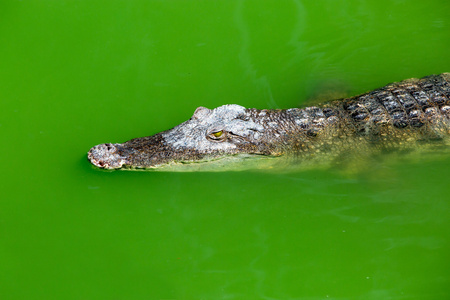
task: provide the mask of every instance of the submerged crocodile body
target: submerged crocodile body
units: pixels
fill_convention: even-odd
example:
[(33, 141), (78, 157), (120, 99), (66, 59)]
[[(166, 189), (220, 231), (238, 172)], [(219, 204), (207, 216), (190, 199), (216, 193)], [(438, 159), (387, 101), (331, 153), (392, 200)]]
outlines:
[[(269, 159), (277, 157), (284, 157), (301, 164), (326, 160), (331, 162), (343, 160), (347, 156), (366, 151), (372, 153), (387, 151), (419, 148), (426, 144), (439, 144), (444, 147), (449, 147), (450, 125), (450, 72), (417, 79), (408, 79), (355, 97), (327, 102), (316, 106), (300, 108), (268, 110), (248, 109), (238, 105), (224, 105), (214, 109), (199, 107), (189, 120), (169, 130), (147, 137), (133, 139), (121, 144), (100, 144), (89, 150), (88, 157), (91, 163), (99, 168), (110, 169), (153, 169), (173, 171), (198, 170), (223, 170), (248, 168), (247, 162), (256, 159)], [(264, 164), (256, 163), (249, 168), (257, 167)]]

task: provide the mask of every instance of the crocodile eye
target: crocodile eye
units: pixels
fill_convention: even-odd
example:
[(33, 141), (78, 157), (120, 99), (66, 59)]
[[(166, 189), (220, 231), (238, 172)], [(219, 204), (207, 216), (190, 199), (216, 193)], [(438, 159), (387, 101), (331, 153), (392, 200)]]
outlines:
[(209, 139), (215, 141), (222, 141), (226, 139), (226, 132), (222, 130), (218, 131), (214, 131), (208, 134), (207, 137)]
[(221, 135), (222, 137), (223, 131), (217, 131), (219, 132), (215, 132), (211, 134), (215, 136), (213, 137), (219, 138)]

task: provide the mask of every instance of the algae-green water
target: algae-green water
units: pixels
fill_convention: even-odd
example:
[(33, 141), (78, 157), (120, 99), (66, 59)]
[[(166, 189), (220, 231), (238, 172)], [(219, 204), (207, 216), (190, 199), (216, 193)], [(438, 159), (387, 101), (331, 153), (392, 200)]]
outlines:
[(189, 119), (197, 106), (215, 107), (230, 103), (259, 108), (292, 108), (330, 91), (355, 95), (394, 81), (450, 71), (450, 2), (444, 1), (127, 1), (1, 1), (0, 6), (0, 116), (1, 158), (0, 189), (0, 299), (425, 299), (450, 299), (450, 215), (449, 158), (401, 161), (350, 175), (334, 170), (314, 170), (285, 173), (242, 172), (202, 173), (108, 172), (93, 169), (85, 157), (89, 148), (99, 143), (124, 141), (162, 131)]

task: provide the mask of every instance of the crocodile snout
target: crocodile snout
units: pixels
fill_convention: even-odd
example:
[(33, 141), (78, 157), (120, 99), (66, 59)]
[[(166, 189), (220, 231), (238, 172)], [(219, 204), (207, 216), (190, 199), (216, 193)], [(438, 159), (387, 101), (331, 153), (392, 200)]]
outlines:
[(92, 164), (100, 168), (107, 169), (116, 169), (120, 168), (127, 163), (126, 157), (121, 156), (118, 152), (118, 148), (119, 144), (104, 143), (106, 144), (101, 144), (93, 147), (89, 150), (88, 154), (88, 158)]

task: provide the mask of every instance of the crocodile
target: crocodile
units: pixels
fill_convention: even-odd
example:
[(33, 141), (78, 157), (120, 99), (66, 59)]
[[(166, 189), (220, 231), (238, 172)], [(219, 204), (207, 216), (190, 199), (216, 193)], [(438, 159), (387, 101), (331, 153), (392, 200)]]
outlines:
[(171, 129), (146, 137), (136, 138), (123, 143), (107, 143), (94, 146), (88, 153), (88, 160), (98, 168), (109, 169), (180, 171), (218, 171), (263, 168), (272, 168), (277, 165), (277, 158), (285, 158), (284, 164), (314, 165), (325, 162), (337, 163), (350, 159), (363, 153), (377, 154), (395, 151), (409, 151), (438, 146), (449, 150), (450, 124), (450, 72), (418, 79), (414, 78), (390, 84), (383, 87), (354, 97), (335, 100), (303, 108), (277, 109), (263, 109), (247, 108), (234, 104), (223, 105), (214, 109), (199, 106), (190, 119)]

